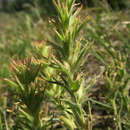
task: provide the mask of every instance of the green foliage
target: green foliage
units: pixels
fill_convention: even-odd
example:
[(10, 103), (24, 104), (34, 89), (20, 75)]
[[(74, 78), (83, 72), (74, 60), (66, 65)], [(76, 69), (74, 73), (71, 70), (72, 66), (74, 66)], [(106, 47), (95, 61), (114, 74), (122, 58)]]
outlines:
[[(58, 26), (55, 25), (55, 30), (59, 44), (54, 41), (47, 41), (47, 44), (51, 44), (51, 48), (55, 51), (51, 55), (45, 54), (48, 53), (48, 48), (45, 48), (41, 51), (41, 56), (44, 58), (41, 58), (38, 65), (33, 61), (28, 60), (25, 62), (17, 64), (13, 61), (12, 69), (14, 73), (15, 82), (8, 80), (8, 82), (14, 86), (16, 86), (17, 92), (19, 96), (21, 104), (20, 107), (21, 111), (29, 122), (31, 121), (32, 123), (25, 124), (21, 122), (26, 127), (33, 129), (42, 129), (42, 125), (40, 121), (45, 118), (42, 115), (40, 118), (40, 114), (43, 110), (39, 107), (42, 106), (44, 96), (41, 95), (44, 90), (45, 95), (50, 95), (49, 99), (54, 100), (53, 104), (56, 110), (60, 107), (61, 114), (63, 112), (60, 122), (65, 124), (72, 129), (79, 128), (83, 129), (87, 127), (86, 124), (85, 113), (82, 107), (87, 91), (84, 85), (85, 78), (81, 78), (80, 72), (79, 70), (80, 66), (84, 63), (83, 59), (89, 47), (83, 48), (82, 42), (77, 39), (78, 34), (85, 24), (86, 23), (86, 19), (81, 23), (79, 23), (80, 18), (77, 18), (78, 13), (79, 15), (80, 8), (76, 9), (75, 2), (74, 0), (69, 0), (64, 2), (58, 1), (57, 3), (54, 1), (56, 7), (59, 14), (59, 17), (56, 22), (57, 22)], [(55, 99), (55, 94), (53, 92), (56, 87), (57, 92), (57, 96), (58, 100)], [(73, 122), (73, 126), (68, 125), (69, 121)], [(31, 88), (31, 81), (35, 85)], [(38, 88), (38, 84), (43, 87)], [(67, 114), (70, 117), (67, 120)], [(39, 45), (37, 48), (41, 50)], [(53, 71), (49, 71), (52, 67)], [(51, 72), (51, 75), (47, 74)], [(43, 88), (45, 88), (49, 88), (47, 90)], [(62, 99), (61, 96), (65, 96)], [(69, 110), (71, 114), (68, 113)], [(55, 79), (55, 75), (57, 78)], [(44, 83), (46, 86), (44, 87)], [(68, 98), (66, 97), (68, 94)], [(61, 117), (56, 117), (59, 118)]]
[[(109, 12), (109, 9), (103, 10), (96, 13), (94, 18), (91, 16), (87, 17), (81, 12), (82, 6), (75, 4), (75, 0), (57, 1), (53, 0), (53, 3), (58, 14), (59, 15), (49, 19), (51, 30), (47, 25), (43, 23), (42, 19), (39, 14), (39, 9), (34, 11), (36, 13), (35, 18), (30, 15), (24, 16), (26, 20), (21, 18), (17, 29), (12, 37), (8, 37), (11, 46), (6, 48), (9, 56), (12, 56), (11, 64), (10, 68), (11, 72), (10, 78), (6, 77), (5, 81), (9, 91), (1, 89), (0, 94), (6, 94), (5, 91), (7, 91), (7, 98), (0, 96), (0, 120), (0, 129), (44, 130), (56, 129), (71, 130), (113, 129), (119, 129), (121, 130), (130, 128), (130, 124), (129, 120), (130, 110), (129, 82), (130, 78), (129, 71), (129, 31), (127, 27), (128, 25), (125, 26), (125, 31), (121, 32), (124, 26), (119, 23), (115, 26), (116, 22), (120, 19), (116, 19), (114, 13)], [(41, 30), (41, 26), (46, 30), (46, 25), (48, 28), (49, 32)], [(84, 16), (83, 20), (79, 15)], [(94, 15), (91, 11), (90, 15)], [(89, 64), (91, 68), (87, 68)], [(1, 49), (5, 52), (4, 48)], [(97, 66), (98, 73), (96, 69)]]
[[(125, 112), (129, 113), (129, 105), (130, 105), (128, 101), (130, 98), (128, 93), (129, 87), (129, 83), (130, 77), (129, 72), (127, 68), (128, 64), (129, 51), (129, 47), (127, 47), (128, 43), (129, 40), (124, 39), (124, 36), (119, 32), (118, 28), (113, 29), (108, 27), (109, 29), (109, 33), (107, 30), (104, 25), (100, 19), (100, 16), (97, 17), (97, 21), (96, 23), (92, 23), (90, 24), (94, 24), (90, 26), (94, 26), (96, 30), (97, 31), (92, 31), (95, 29), (91, 29), (87, 28), (87, 37), (89, 36), (90, 38), (94, 40), (95, 46), (93, 46), (92, 53), (105, 67), (104, 75), (105, 85), (107, 91), (108, 92), (104, 95), (109, 103), (109, 106), (112, 106), (113, 110), (114, 118), (116, 121), (119, 129), (121, 130), (123, 129), (123, 125), (126, 126), (127, 126), (127, 120), (124, 120), (129, 118), (129, 114), (127, 114), (124, 116), (123, 117), (124, 113)], [(116, 44), (110, 35), (114, 33), (114, 38), (116, 34), (118, 39), (117, 41), (117, 44)], [(129, 30), (126, 35), (128, 38), (129, 32)], [(99, 51), (96, 47), (101, 48)], [(100, 22), (100, 24), (97, 23)], [(110, 36), (111, 38), (111, 39), (109, 38)], [(112, 24), (114, 27), (113, 23)], [(121, 45), (120, 43), (121, 40)]]

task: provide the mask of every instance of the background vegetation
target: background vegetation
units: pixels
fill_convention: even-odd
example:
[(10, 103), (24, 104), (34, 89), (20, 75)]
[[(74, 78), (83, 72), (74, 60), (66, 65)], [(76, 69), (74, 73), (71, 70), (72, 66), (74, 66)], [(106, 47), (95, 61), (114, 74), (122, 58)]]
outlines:
[[(7, 4), (3, 3), (3, 9), (1, 6), (0, 19), (0, 130), (19, 130), (23, 129), (27, 130), (32, 129), (38, 130), (47, 129), (74, 129), (105, 130), (130, 130), (130, 85), (129, 81), (130, 77), (130, 17), (130, 2), (126, 0), (125, 2), (120, 0), (114, 2), (101, 0), (93, 1), (76, 1), (76, 3), (81, 2), (84, 8), (83, 8), (75, 19), (78, 17), (78, 22), (75, 27), (70, 30), (61, 23), (58, 25), (57, 16), (59, 15), (52, 1), (44, 0), (46, 1), (23, 1), (17, 0)], [(55, 51), (53, 42), (60, 44), (62, 40), (59, 34), (52, 31), (52, 28), (60, 33), (64, 30), (63, 32), (73, 31), (80, 23), (84, 23), (84, 19), (87, 19), (86, 23), (75, 39), (69, 38), (81, 49), (73, 50), (77, 46), (70, 47), (74, 53), (68, 52), (64, 45), (62, 51)], [(81, 61), (78, 69), (74, 71), (72, 67), (70, 61), (73, 61), (75, 57), (83, 53), (81, 52), (86, 52), (82, 56)], [(30, 90), (22, 91), (18, 89), (20, 85), (25, 86), (30, 86)], [(82, 98), (78, 97), (81, 91), (86, 91)], [(69, 85), (73, 87), (71, 91), (66, 89)], [(81, 79), (84, 79), (84, 85), (82, 85)], [(81, 5), (77, 5), (76, 8), (80, 9)], [(62, 83), (64, 83), (64, 88), (61, 89)], [(54, 51), (50, 50), (50, 44)], [(66, 41), (65, 36), (62, 41)], [(77, 100), (72, 100), (75, 96)], [(37, 75), (37, 70), (40, 73)], [(51, 52), (55, 53), (49, 55)]]

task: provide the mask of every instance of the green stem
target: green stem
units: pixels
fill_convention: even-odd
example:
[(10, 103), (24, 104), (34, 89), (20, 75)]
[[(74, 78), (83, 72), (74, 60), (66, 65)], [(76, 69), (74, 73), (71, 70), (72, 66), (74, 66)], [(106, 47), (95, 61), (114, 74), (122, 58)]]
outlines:
[(90, 127), (88, 123), (88, 130), (92, 130), (92, 118), (91, 105), (89, 100), (88, 103), (89, 113), (90, 123)]
[(116, 99), (118, 92), (117, 90), (115, 94), (115, 95), (112, 101), (112, 105), (114, 110), (114, 115), (116, 119), (119, 129), (120, 130), (122, 130), (121, 122), (120, 117), (120, 112), (119, 114), (117, 108), (116, 103)]
[(6, 117), (6, 112), (2, 113), (4, 114), (4, 118), (6, 129), (6, 130), (10, 130), (9, 129)]
[(34, 130), (38, 130), (39, 128), (40, 121), (39, 121), (38, 117), (33, 117), (35, 118), (33, 124), (33, 128)]

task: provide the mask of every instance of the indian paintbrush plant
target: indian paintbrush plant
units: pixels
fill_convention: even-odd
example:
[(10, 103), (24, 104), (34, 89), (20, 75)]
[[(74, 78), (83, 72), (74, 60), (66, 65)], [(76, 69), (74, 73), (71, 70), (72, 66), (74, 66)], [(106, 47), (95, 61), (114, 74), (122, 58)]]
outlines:
[[(112, 28), (114, 22), (106, 18), (105, 15), (101, 20), (100, 14), (97, 15), (95, 19), (88, 20), (88, 17), (81, 19), (80, 12), (83, 7), (74, 0), (52, 0), (56, 11), (54, 18), (49, 18), (49, 24), (53, 29), (51, 35), (43, 35), (44, 39), (42, 39), (42, 32), (39, 35), (41, 41), (37, 41), (33, 42), (33, 46), (36, 51), (30, 59), (29, 55), (25, 60), (20, 60), (16, 61), (12, 59), (10, 79), (6, 79), (14, 91), (15, 101), (13, 108), (13, 114), (9, 117), (13, 119), (12, 127), (15, 129), (30, 130), (48, 130), (52, 129), (73, 130), (89, 130), (101, 128), (102, 129), (117, 129), (121, 130), (125, 129), (129, 129), (130, 123), (130, 105), (129, 82), (130, 78), (128, 70), (128, 61), (129, 55), (128, 51), (129, 47), (129, 41), (124, 38), (118, 31)], [(92, 66), (89, 60), (92, 57), (103, 69), (101, 73), (102, 78), (95, 72), (91, 75), (87, 68), (87, 79), (84, 71), (82, 70), (84, 66), (87, 67), (86, 62), (90, 65), (92, 70), (95, 70), (96, 65)], [(0, 123), (5, 121), (5, 125), (0, 126), (0, 128), (10, 129), (8, 121), (6, 119), (9, 113), (3, 112), (0, 108)], [(31, 20), (28, 15), (27, 30), (27, 35), (24, 39), (28, 39), (27, 42), (31, 42), (32, 37), (30, 37), (31, 29), (32, 25)], [(119, 46), (114, 45), (113, 40), (111, 36), (115, 37), (116, 33), (117, 34), (116, 38), (120, 39), (123, 45)], [(4, 109), (5, 111), (8, 102), (5, 101), (5, 105)], [(102, 25), (102, 20), (104, 21), (105, 17), (106, 21)], [(110, 26), (106, 26), (108, 21)], [(104, 80), (101, 84), (99, 80)], [(4, 114), (4, 120), (2, 117)], [(34, 39), (36, 38), (33, 34)]]
[(90, 46), (82, 43), (83, 39), (78, 37), (79, 33), (86, 23), (88, 19), (84, 19), (81, 23), (79, 13), (82, 7), (75, 4), (75, 0), (66, 0), (64, 1), (60, 0), (54, 1), (53, 2), (57, 11), (58, 15), (55, 19), (51, 19), (50, 22), (54, 25), (54, 29), (56, 36), (56, 40), (48, 39), (43, 43), (36, 45), (37, 50), (38, 54), (37, 58), (28, 59), (23, 62), (17, 63), (14, 60), (12, 63), (12, 69), (13, 73), (12, 76), (12, 80), (7, 80), (11, 85), (15, 87), (16, 91), (16, 96), (18, 96), (19, 120), (15, 122), (20, 122), (15, 126), (25, 129), (41, 130), (46, 129), (55, 129), (59, 127), (63, 129), (72, 129), (70, 130), (78, 129), (82, 130), (88, 128), (87, 119), (86, 113), (83, 108), (83, 105), (86, 100), (86, 95), (97, 79), (95, 78), (86, 88), (85, 83), (85, 78), (82, 74), (80, 67), (84, 64), (85, 60), (84, 59)]

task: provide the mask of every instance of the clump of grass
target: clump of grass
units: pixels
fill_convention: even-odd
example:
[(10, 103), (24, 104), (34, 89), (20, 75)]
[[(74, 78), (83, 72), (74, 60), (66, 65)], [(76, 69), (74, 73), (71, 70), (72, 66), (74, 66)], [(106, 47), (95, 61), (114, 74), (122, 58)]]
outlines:
[[(101, 91), (105, 92), (99, 96), (99, 101), (103, 101), (100, 96), (106, 97), (104, 102), (108, 102), (109, 106), (113, 109), (105, 109), (106, 114), (108, 114), (108, 116), (111, 112), (113, 116), (113, 129), (117, 127), (117, 125), (119, 129), (123, 129), (126, 126), (128, 126), (127, 120), (129, 117), (129, 103), (127, 102), (130, 98), (128, 93), (129, 87), (129, 78), (130, 78), (128, 66), (129, 62), (128, 61), (129, 54), (128, 39), (129, 31), (127, 31), (127, 27), (123, 28), (123, 22), (118, 19), (117, 14), (112, 13), (107, 11), (107, 16), (110, 16), (105, 18), (101, 16), (100, 15), (96, 16), (96, 23), (93, 18), (92, 23), (88, 25), (88, 28), (86, 28), (86, 35), (88, 36), (85, 38), (89, 41), (93, 40), (94, 44), (91, 54), (92, 55), (94, 56), (99, 60), (95, 62), (91, 62), (99, 65), (97, 66), (104, 66), (105, 68), (104, 74), (103, 77), (104, 82), (102, 83), (98, 82), (96, 86), (96, 87), (100, 89), (95, 94), (100, 92)], [(127, 114), (123, 117), (125, 111)], [(95, 97), (93, 92), (93, 94), (91, 95)], [(104, 12), (103, 15), (106, 15)], [(103, 126), (103, 123), (100, 125)], [(126, 95), (122, 94), (125, 93)], [(92, 58), (95, 59), (94, 57)]]

